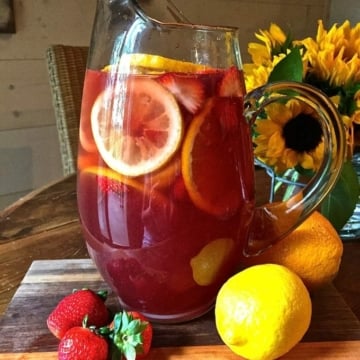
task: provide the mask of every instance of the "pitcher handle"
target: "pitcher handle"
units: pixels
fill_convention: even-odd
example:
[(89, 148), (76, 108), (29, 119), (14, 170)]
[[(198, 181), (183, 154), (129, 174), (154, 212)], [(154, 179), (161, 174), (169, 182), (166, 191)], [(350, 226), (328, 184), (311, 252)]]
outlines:
[(289, 81), (283, 81), (275, 83), (271, 83), (250, 92), (245, 96), (245, 115), (251, 125), (269, 104), (280, 101), (284, 102), (291, 99), (295, 99), (309, 106), (316, 111), (323, 134), (324, 150), (323, 161), (316, 173), (303, 188), (288, 200), (257, 206), (250, 230), (245, 255), (255, 255), (261, 252), (288, 234), (302, 223), (318, 206), (335, 185), (340, 173), (346, 153), (346, 145), (345, 126), (333, 102), (323, 93), (316, 88), (307, 84)]

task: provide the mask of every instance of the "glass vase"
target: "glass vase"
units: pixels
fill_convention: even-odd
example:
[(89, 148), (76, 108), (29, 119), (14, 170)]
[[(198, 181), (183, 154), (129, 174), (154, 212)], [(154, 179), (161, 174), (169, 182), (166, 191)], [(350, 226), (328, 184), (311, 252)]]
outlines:
[[(360, 239), (360, 195), (358, 201), (354, 210), (353, 214), (345, 225), (340, 232), (340, 236), (344, 241), (349, 240)], [(360, 182), (360, 152), (353, 154), (352, 162)]]

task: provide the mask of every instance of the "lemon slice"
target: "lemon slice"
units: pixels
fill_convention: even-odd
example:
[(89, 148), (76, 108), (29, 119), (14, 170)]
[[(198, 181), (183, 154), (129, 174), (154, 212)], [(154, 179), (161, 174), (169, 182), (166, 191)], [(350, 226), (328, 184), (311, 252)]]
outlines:
[(133, 75), (125, 80), (118, 80), (113, 87), (107, 87), (96, 99), (91, 112), (91, 126), (96, 145), (103, 159), (110, 168), (124, 175), (133, 177), (152, 172), (165, 164), (178, 148), (182, 137), (182, 116), (178, 105), (173, 95), (153, 79)]
[[(137, 53), (132, 54), (123, 54), (120, 61), (119, 66), (121, 67), (130, 68), (138, 73), (145, 73), (149, 74), (151, 73), (155, 74), (167, 72), (176, 72), (191, 73), (211, 70), (212, 68), (206, 65), (193, 63), (191, 62), (178, 60), (157, 55)], [(109, 65), (104, 68), (104, 71), (110, 71), (114, 66), (116, 67), (118, 65)]]
[(230, 238), (218, 238), (204, 246), (201, 250), (196, 256), (191, 259), (190, 263), (192, 270), (193, 274), (193, 278), (196, 283), (201, 286), (207, 286), (212, 284), (216, 279), (220, 270), (224, 264), (227, 260), (233, 249), (235, 244), (234, 240)]

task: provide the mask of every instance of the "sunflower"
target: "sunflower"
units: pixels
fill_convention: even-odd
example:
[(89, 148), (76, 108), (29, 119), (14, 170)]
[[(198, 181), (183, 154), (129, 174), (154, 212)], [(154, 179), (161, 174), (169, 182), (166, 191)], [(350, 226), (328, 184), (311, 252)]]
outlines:
[(276, 173), (281, 174), (290, 168), (302, 168), (306, 170), (316, 171), (320, 166), (323, 158), (324, 146), (321, 126), (314, 111), (307, 105), (295, 100), (291, 100), (286, 103), (272, 103), (267, 106), (266, 111), (266, 118), (257, 119), (255, 122), (255, 130), (254, 143), (256, 147), (254, 152), (258, 159), (274, 169)]
[(360, 22), (353, 29), (347, 19), (340, 27), (336, 24), (331, 27), (329, 31), (325, 30), (323, 22), (319, 19), (317, 34), (315, 39), (309, 37), (299, 42), (305, 47), (304, 59), (308, 62), (308, 67), (306, 77), (309, 82), (319, 82), (328, 85), (329, 89), (336, 89), (350, 86), (354, 83), (360, 82)]
[[(344, 163), (340, 177), (335, 187), (322, 203), (321, 210), (339, 231), (352, 215), (359, 197), (359, 185), (357, 175), (351, 161), (355, 145), (360, 145), (360, 22), (352, 28), (347, 20), (341, 25), (334, 24), (329, 31), (325, 29), (321, 19), (318, 23), (316, 37), (299, 40), (293, 40), (276, 25), (272, 23), (268, 31), (261, 30), (255, 35), (259, 43), (250, 42), (248, 48), (253, 63), (244, 65), (245, 82), (247, 90), (251, 91), (270, 82), (286, 80), (291, 81), (300, 81), (314, 86), (326, 94), (337, 108), (347, 131), (348, 156)], [(254, 124), (253, 137), (255, 155), (271, 177), (273, 186), (272, 195), (281, 189), (284, 185), (290, 189), (303, 181), (309, 179), (321, 166), (325, 152), (321, 122), (307, 104), (291, 100), (286, 103), (270, 103)], [(338, 212), (338, 204), (342, 204), (342, 211)]]
[(278, 25), (272, 23), (268, 31), (266, 30), (260, 30), (259, 33), (255, 33), (256, 38), (260, 40), (263, 44), (253, 42), (249, 43), (248, 51), (252, 59), (252, 63), (244, 64), (244, 71), (247, 90), (251, 90), (266, 83), (269, 76), (275, 65), (281, 61), (286, 56), (287, 51), (284, 47), (287, 42), (287, 38), (285, 34)]
[(272, 63), (272, 58), (278, 54), (284, 52), (283, 49), (284, 45), (287, 41), (287, 36), (278, 25), (272, 23), (270, 26), (269, 31), (265, 30), (260, 30), (260, 33), (255, 35), (258, 39), (264, 43), (264, 45), (260, 45), (256, 43), (250, 43), (249, 49), (249, 53), (252, 55), (254, 63), (265, 65), (268, 63)]
[(349, 128), (353, 123), (360, 124), (360, 96), (359, 92), (360, 88), (360, 22), (355, 27), (351, 27), (350, 22), (347, 20), (341, 25), (334, 24), (328, 32), (324, 27), (323, 22), (319, 19), (317, 34), (315, 39), (309, 37), (299, 42), (306, 50), (303, 57), (308, 64), (305, 78), (305, 82), (315, 85), (330, 96), (339, 95), (338, 109), (343, 118), (345, 125)]
[(291, 40), (290, 36), (285, 34), (277, 24), (271, 24), (269, 30), (261, 30), (254, 35), (261, 43), (249, 42), (248, 51), (252, 59), (252, 63), (244, 65), (246, 87), (248, 91), (267, 83), (275, 67), (295, 48), (300, 49), (303, 70), (303, 81), (316, 87), (321, 90), (330, 97), (337, 108), (347, 129), (347, 140), (349, 147), (348, 153), (351, 158), (354, 142), (354, 124), (360, 125), (360, 23), (351, 28), (350, 22), (346, 20), (341, 26), (335, 24), (328, 31), (324, 27), (323, 21), (319, 20), (315, 39), (310, 37), (300, 40)]

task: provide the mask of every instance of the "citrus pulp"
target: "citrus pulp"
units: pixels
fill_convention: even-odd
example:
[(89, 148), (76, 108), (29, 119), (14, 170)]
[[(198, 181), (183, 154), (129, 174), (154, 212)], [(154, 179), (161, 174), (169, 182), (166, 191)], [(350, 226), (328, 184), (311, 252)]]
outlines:
[(237, 127), (231, 122), (236, 122), (239, 117), (236, 113), (241, 106), (231, 102), (231, 100), (223, 98), (210, 98), (200, 113), (195, 116), (190, 125), (182, 149), (182, 172), (186, 188), (192, 201), (197, 207), (210, 214), (223, 217), (234, 213), (240, 205), (240, 190), (241, 186), (238, 171), (239, 166), (236, 162), (239, 140), (232, 126)]
[(100, 154), (109, 167), (123, 175), (132, 176), (137, 176), (145, 174), (160, 168), (174, 153), (178, 147), (182, 136), (182, 117), (175, 98), (153, 79), (133, 76), (118, 82), (115, 89), (107, 88), (97, 97), (91, 112), (91, 125), (94, 138)]

